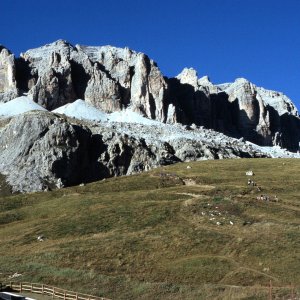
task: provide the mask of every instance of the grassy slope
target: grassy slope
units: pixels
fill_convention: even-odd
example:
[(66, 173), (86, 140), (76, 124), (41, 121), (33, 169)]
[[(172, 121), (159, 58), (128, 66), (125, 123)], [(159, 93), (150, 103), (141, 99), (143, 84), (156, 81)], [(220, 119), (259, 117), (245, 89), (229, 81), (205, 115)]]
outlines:
[[(271, 279), (274, 286), (300, 285), (300, 257), (299, 253), (300, 179), (299, 172), (300, 160), (266, 159), (246, 159), (241, 160), (207, 161), (190, 163), (191, 169), (186, 168), (187, 164), (179, 164), (155, 170), (140, 175), (114, 178), (80, 187), (74, 187), (53, 192), (18, 195), (0, 198), (0, 282), (15, 272), (22, 273), (18, 280), (46, 283), (65, 288), (120, 299), (265, 299), (268, 291), (260, 286), (268, 284)], [(245, 172), (248, 168), (255, 171), (254, 179), (263, 190), (259, 193), (255, 187), (248, 187)], [(277, 194), (279, 202), (266, 202), (255, 200), (262, 193), (267, 194), (273, 198)], [(291, 291), (277, 288), (277, 295), (281, 296)], [(42, 233), (47, 239), (43, 242), (37, 242), (36, 237)], [(187, 185), (182, 184), (185, 179), (191, 179)]]

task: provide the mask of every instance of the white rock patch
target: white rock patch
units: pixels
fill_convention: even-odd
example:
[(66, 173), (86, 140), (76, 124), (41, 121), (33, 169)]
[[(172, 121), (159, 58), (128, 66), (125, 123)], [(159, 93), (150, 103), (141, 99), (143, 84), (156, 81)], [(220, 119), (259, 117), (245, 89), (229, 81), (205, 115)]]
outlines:
[(0, 104), (0, 117), (10, 117), (31, 111), (36, 110), (47, 111), (46, 109), (39, 105), (29, 98), (25, 96), (21, 96), (10, 101), (2, 104)]

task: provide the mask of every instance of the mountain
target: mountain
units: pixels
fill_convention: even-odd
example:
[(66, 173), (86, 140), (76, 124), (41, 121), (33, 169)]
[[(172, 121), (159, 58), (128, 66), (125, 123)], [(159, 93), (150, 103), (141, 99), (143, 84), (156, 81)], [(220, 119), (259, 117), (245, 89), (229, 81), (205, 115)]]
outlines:
[(241, 78), (232, 83), (215, 85), (206, 77), (198, 78), (195, 70), (186, 68), (175, 78), (164, 77), (156, 63), (143, 53), (138, 53), (127, 48), (123, 49), (109, 46), (94, 47), (74, 45), (62, 40), (28, 51), (17, 58), (5, 47), (0, 46), (0, 144), (2, 148), (0, 155), (0, 172), (4, 175), (14, 191), (29, 191), (44, 190), (92, 181), (112, 176), (131, 174), (180, 161), (226, 158), (251, 157), (296, 157), (300, 156), (272, 146), (279, 146), (294, 152), (298, 150), (300, 138), (300, 119), (297, 110), (289, 98), (281, 93), (265, 90)]

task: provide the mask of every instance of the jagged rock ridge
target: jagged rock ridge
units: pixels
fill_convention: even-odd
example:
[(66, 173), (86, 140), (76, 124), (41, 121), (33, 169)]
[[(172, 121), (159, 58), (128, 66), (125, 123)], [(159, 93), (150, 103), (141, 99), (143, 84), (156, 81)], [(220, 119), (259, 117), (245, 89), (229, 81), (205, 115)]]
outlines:
[(210, 159), (248, 157), (266, 157), (267, 154), (243, 141), (233, 139), (216, 132), (195, 127), (187, 130), (181, 126), (165, 125), (151, 125), (151, 132), (148, 127), (140, 124), (85, 122), (42, 111), (33, 111), (5, 120), (0, 125), (0, 173), (4, 174), (14, 191), (20, 191), (24, 192), (46, 190), (102, 179), (107, 177), (131, 174), (182, 161)]
[(162, 75), (155, 62), (143, 53), (138, 53), (127, 48), (123, 49), (109, 46), (94, 47), (74, 45), (62, 40), (55, 42), (36, 49), (28, 50), (17, 59), (6, 49), (2, 47), (0, 54), (0, 101), (5, 102), (25, 93), (32, 97), (34, 101), (46, 108), (52, 110), (77, 99), (83, 99), (97, 108), (109, 112), (123, 109), (129, 106), (135, 111), (149, 118), (163, 122), (201, 125), (224, 133), (237, 138), (243, 137), (250, 141), (262, 145), (279, 145), (293, 151), (298, 150), (300, 137), (300, 121), (297, 110), (291, 101), (281, 93), (266, 90), (258, 87), (244, 79), (237, 79), (233, 84), (213, 85), (207, 77), (198, 78), (195, 69), (185, 69), (175, 78), (167, 78)]
[(119, 110), (130, 105), (137, 111), (151, 118), (164, 121), (164, 115), (163, 106), (166, 87), (166, 83), (156, 64), (144, 54), (135, 52), (128, 49), (120, 49), (108, 46), (98, 47), (73, 46), (65, 41), (60, 40), (52, 44), (46, 45), (40, 48), (26, 51), (19, 59), (19, 63), (22, 67), (21, 74), (27, 69), (27, 76), (22, 75), (23, 80), (20, 91), (28, 93), (37, 102), (46, 108), (52, 110), (80, 98), (107, 112)]
[(278, 145), (293, 151), (299, 150), (300, 132), (300, 121), (297, 109), (288, 97), (280, 93), (263, 89), (242, 78), (237, 79), (234, 83), (219, 85), (213, 85), (207, 77), (203, 77), (198, 79), (196, 71), (192, 69), (185, 69), (174, 79), (170, 79), (171, 88), (174, 105), (181, 112), (177, 116), (177, 121), (188, 124), (193, 123), (222, 132), (230, 136), (239, 138), (243, 137), (247, 140), (263, 146)]

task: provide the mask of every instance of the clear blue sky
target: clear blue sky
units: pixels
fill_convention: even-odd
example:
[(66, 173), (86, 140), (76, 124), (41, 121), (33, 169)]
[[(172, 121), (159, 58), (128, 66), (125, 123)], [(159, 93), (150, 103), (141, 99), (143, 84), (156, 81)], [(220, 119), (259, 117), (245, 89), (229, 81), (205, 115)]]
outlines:
[(9, 48), (18, 56), (20, 52), (49, 43), (61, 38), (74, 44), (127, 46), (135, 50), (144, 52), (156, 61), (164, 74), (170, 77), (176, 75), (185, 67), (195, 67), (199, 76), (208, 75), (214, 83), (229, 82), (238, 77), (245, 77), (259, 86), (284, 92), (291, 98), (300, 110), (300, 0), (172, 0), (87, 0), (83, 1), (69, 0), (28, 0), (24, 1), (8, 0), (1, 3), (0, 32), (0, 43)]

